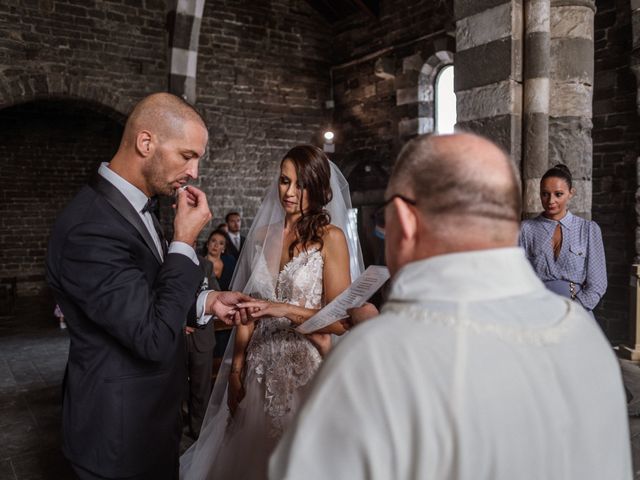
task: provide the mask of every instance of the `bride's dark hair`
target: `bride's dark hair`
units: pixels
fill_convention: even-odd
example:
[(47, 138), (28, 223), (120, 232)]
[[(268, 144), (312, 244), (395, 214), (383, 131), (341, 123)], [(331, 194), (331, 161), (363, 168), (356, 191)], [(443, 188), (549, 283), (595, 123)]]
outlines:
[(308, 206), (307, 211), (302, 211), (302, 194), (300, 197), (301, 217), (296, 224), (296, 239), (289, 245), (289, 256), (294, 257), (295, 248), (300, 244), (305, 250), (308, 245), (319, 244), (321, 250), (323, 246), (322, 231), (331, 221), (330, 215), (324, 208), (331, 200), (333, 195), (330, 185), (330, 167), (328, 159), (322, 150), (312, 145), (301, 145), (293, 148), (284, 156), (281, 164), (288, 159), (294, 164), (300, 189), (306, 191)]

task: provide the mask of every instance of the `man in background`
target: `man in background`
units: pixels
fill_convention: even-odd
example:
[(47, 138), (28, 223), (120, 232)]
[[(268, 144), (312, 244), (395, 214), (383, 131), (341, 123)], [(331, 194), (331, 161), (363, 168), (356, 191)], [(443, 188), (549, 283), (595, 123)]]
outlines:
[(237, 212), (228, 212), (225, 218), (225, 221), (227, 225), (227, 242), (226, 253), (232, 256), (237, 260), (244, 244), (245, 237), (240, 234), (242, 220), (240, 214)]

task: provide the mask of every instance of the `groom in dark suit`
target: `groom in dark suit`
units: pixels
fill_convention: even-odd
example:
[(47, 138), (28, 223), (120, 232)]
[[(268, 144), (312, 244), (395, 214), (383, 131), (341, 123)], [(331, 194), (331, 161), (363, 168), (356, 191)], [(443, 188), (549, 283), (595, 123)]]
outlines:
[[(136, 106), (127, 121), (119, 149), (110, 163), (103, 163), (94, 179), (84, 187), (59, 216), (52, 230), (47, 257), (48, 280), (68, 324), (71, 343), (64, 384), (63, 413), (63, 450), (80, 478), (176, 479), (178, 470), (178, 451), (181, 432), (179, 405), (186, 381), (183, 329), (187, 313), (194, 302), (202, 276), (197, 257), (191, 246), (211, 216), (204, 193), (185, 183), (197, 177), (199, 159), (205, 154), (209, 135), (204, 120), (191, 106), (176, 96), (160, 92), (145, 98)], [(173, 242), (168, 246), (154, 212), (152, 199), (159, 195), (173, 195), (177, 192)], [(212, 292), (206, 300), (206, 312), (227, 320), (240, 315), (233, 306), (244, 296), (231, 292)]]

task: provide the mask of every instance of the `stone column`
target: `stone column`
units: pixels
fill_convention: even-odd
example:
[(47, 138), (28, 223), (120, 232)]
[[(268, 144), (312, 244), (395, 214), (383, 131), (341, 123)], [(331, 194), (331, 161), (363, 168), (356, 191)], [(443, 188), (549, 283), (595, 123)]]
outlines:
[[(620, 351), (621, 355), (636, 361), (640, 361), (640, 156), (636, 159), (637, 173), (636, 208), (635, 249), (636, 253), (634, 261), (635, 264), (631, 266), (630, 291), (630, 346), (621, 346)], [(637, 95), (636, 100), (638, 113), (640, 116), (640, 0), (631, 0), (632, 28), (632, 48), (630, 66), (636, 77), (637, 85)]]
[(592, 96), (594, 72), (594, 48), (593, 44), (595, 5), (594, 0), (551, 0), (551, 80), (549, 138), (549, 167), (559, 163), (565, 163), (572, 172), (577, 193), (571, 203), (572, 213), (591, 219), (592, 189)]
[(455, 87), (457, 98), (457, 127), (469, 131), (473, 131), (486, 136), (501, 145), (520, 167), (521, 149), (522, 86), (522, 4), (520, 0), (511, 0), (500, 3), (495, 0), (455, 0), (456, 34)]
[(539, 186), (542, 176), (548, 167), (549, 127), (549, 113), (550, 85), (549, 81), (550, 67), (550, 0), (525, 0), (524, 7), (524, 79), (523, 132), (522, 136), (523, 146), (522, 165), (523, 189), (523, 214), (526, 219), (532, 217), (540, 212)]
[(168, 24), (170, 38), (169, 59), (170, 70), (169, 75), (169, 91), (183, 98), (192, 104), (196, 103), (196, 77), (200, 27), (204, 8), (205, 0), (178, 0), (175, 6), (175, 10), (171, 10), (169, 25)]

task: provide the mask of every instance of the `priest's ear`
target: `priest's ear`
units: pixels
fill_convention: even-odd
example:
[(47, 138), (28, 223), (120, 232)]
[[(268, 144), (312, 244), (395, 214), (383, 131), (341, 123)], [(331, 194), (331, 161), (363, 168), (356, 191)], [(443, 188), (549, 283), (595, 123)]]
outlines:
[(414, 260), (418, 237), (418, 213), (415, 206), (411, 205), (401, 198), (396, 196), (387, 208), (385, 232), (385, 255), (387, 265), (392, 275), (406, 264)]

